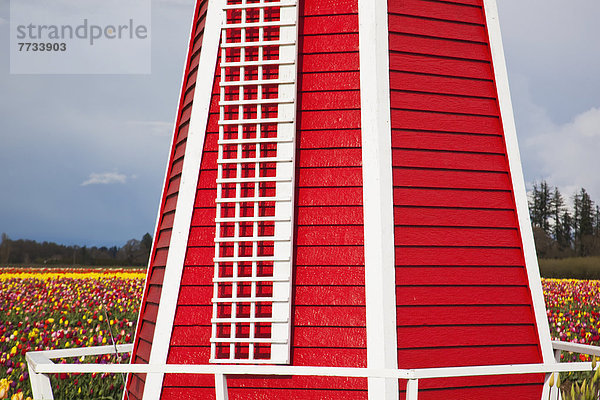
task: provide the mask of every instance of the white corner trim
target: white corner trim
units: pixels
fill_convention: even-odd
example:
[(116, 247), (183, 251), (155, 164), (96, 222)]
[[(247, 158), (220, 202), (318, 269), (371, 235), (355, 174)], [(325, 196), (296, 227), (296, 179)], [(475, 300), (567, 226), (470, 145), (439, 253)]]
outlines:
[[(367, 351), (367, 367), (396, 369), (398, 365), (397, 352), (394, 235), (390, 96), (387, 0), (358, 0), (359, 26), (361, 116), (364, 232)], [(397, 400), (399, 395), (397, 379), (368, 378), (368, 400)]]
[[(211, 100), (221, 28), (225, 14), (223, 10), (225, 0), (212, 0), (208, 3), (204, 35), (199, 63), (191, 116), (177, 202), (161, 294), (149, 363), (154, 364), (166, 364), (179, 292), (195, 199), (199, 172)], [(162, 389), (163, 373), (147, 375), (143, 396), (144, 400), (159, 399)]]
[(554, 359), (539, 269), (529, 214), (525, 185), (518, 144), (515, 122), (510, 94), (506, 64), (502, 42), (496, 0), (484, 0), (484, 10), (486, 18), (492, 58), (493, 68), (495, 75), (498, 98), (510, 170), (524, 255), (538, 333), (544, 363), (551, 363)]

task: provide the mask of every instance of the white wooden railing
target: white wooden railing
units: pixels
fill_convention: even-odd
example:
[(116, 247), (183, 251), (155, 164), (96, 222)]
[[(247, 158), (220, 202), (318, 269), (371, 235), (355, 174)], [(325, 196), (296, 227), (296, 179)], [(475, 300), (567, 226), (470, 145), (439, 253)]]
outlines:
[[(53, 395), (49, 377), (45, 374), (58, 373), (145, 373), (211, 374), (215, 376), (216, 400), (228, 400), (226, 376), (231, 374), (240, 375), (273, 375), (328, 376), (366, 378), (391, 378), (408, 380), (406, 400), (418, 400), (418, 391), (419, 381), (425, 379), (476, 376), (508, 375), (545, 373), (547, 382), (552, 374), (563, 372), (593, 371), (592, 362), (559, 363), (561, 351), (566, 351), (596, 356), (600, 356), (600, 347), (580, 344), (554, 341), (553, 345), (556, 362), (550, 363), (476, 366), (412, 369), (387, 369), (336, 367), (285, 366), (273, 365), (205, 365), (171, 364), (158, 365), (154, 364), (54, 364), (51, 359), (115, 353), (115, 346), (105, 346), (29, 352), (26, 354), (34, 400), (52, 400)], [(558, 388), (545, 385), (544, 400), (559, 400)], [(130, 352), (133, 344), (117, 345), (117, 351), (121, 353)]]

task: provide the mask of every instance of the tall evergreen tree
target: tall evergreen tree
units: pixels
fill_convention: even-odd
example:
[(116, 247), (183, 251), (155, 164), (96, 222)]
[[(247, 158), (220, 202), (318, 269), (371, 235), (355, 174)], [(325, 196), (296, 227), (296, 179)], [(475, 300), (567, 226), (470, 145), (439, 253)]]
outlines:
[(547, 182), (544, 179), (540, 184), (534, 183), (529, 204), (531, 220), (533, 225), (543, 229), (549, 236), (551, 234), (550, 219), (552, 216), (552, 196)]
[(565, 205), (564, 200), (558, 188), (554, 186), (554, 189), (551, 200), (551, 212), (553, 221), (552, 228), (552, 235), (554, 239), (558, 241), (558, 239), (562, 234), (562, 227), (561, 218), (565, 210)]
[(581, 188), (579, 192), (576, 193), (573, 199), (574, 205), (574, 214), (572, 222), (575, 248), (577, 255), (582, 256), (590, 255), (593, 246), (592, 245), (594, 230), (594, 214), (595, 208), (594, 203), (585, 189)]

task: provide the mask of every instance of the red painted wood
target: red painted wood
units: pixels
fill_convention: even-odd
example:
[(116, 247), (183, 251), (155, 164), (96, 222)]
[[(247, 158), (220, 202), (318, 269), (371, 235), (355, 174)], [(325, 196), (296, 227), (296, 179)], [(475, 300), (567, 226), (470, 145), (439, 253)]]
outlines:
[[(399, 350), (408, 349), (439, 347), (482, 346), (525, 345), (533, 345), (537, 344), (537, 333), (534, 326), (530, 325), (474, 325), (466, 326), (428, 326), (402, 327), (397, 330)], [(429, 360), (430, 363), (435, 360)]]
[(445, 38), (420, 37), (398, 33), (391, 33), (389, 39), (389, 49), (393, 52), (403, 52), (445, 57), (462, 58), (473, 60), (489, 61), (490, 54), (487, 44), (483, 43), (469, 42), (465, 41), (449, 40)]
[(431, 130), (465, 133), (494, 134), (499, 134), (502, 130), (499, 119), (495, 117), (465, 114), (438, 113), (408, 110), (396, 110), (392, 109), (392, 129), (408, 129)]
[(347, 349), (352, 348), (366, 348), (366, 338), (364, 326), (339, 326), (348, 324), (343, 316), (338, 316), (338, 326), (317, 327), (295, 326), (292, 345), (299, 347), (311, 347), (326, 348), (335, 347)]
[(316, 129), (352, 129), (360, 127), (360, 110), (332, 110), (327, 112), (323, 111), (299, 111), (297, 114), (297, 121), (301, 128), (309, 130)]
[(297, 205), (301, 207), (310, 206), (343, 206), (352, 205), (357, 206), (362, 204), (362, 187), (340, 187), (333, 190), (326, 188), (299, 188), (297, 191)]
[(398, 206), (427, 206), (442, 207), (475, 208), (510, 209), (514, 208), (513, 202), (512, 193), (508, 191), (476, 190), (447, 189), (441, 190), (422, 188), (394, 188), (394, 204)]
[(487, 45), (487, 35), (484, 27), (480, 25), (464, 24), (434, 19), (426, 19), (407, 15), (395, 14), (389, 14), (389, 24), (393, 26), (395, 33), (411, 34), (415, 35), (457, 40), (482, 43)]
[(302, 37), (302, 46), (303, 54), (319, 53), (332, 51), (339, 52), (349, 52), (358, 51), (358, 33), (350, 33), (344, 34), (336, 33), (336, 34), (305, 36)]
[[(360, 166), (347, 167), (346, 166), (334, 169), (325, 169), (318, 167), (309, 167), (299, 170), (296, 178), (298, 186), (307, 187), (313, 187), (318, 186), (327, 187), (331, 187), (336, 185), (340, 186), (362, 186), (362, 175)], [(362, 212), (359, 217), (362, 223)], [(340, 207), (340, 211), (344, 211), (344, 208)], [(326, 215), (331, 216), (329, 211)]]
[(505, 154), (467, 153), (436, 151), (393, 149), (392, 154), (393, 160), (392, 165), (401, 167), (453, 169), (483, 171), (487, 171), (506, 172), (508, 167)]
[(151, 344), (149, 341), (145, 340), (141, 338), (137, 341), (136, 356), (140, 358), (140, 360), (145, 362), (147, 363), (150, 359)]
[(492, 153), (504, 153), (504, 143), (502, 137), (498, 135), (480, 135), (476, 134), (444, 133), (409, 130), (393, 130), (392, 141), (392, 148), (407, 148), (429, 150), (460, 151), (465, 152)]
[[(212, 247), (207, 245), (202, 247), (188, 247), (184, 264), (193, 266), (197, 265), (210, 266), (214, 266), (214, 263), (212, 261), (212, 257), (214, 257), (214, 246)], [(183, 279), (188, 279), (184, 277)]]
[(342, 323), (347, 326), (364, 327), (366, 323), (365, 318), (365, 307), (348, 306), (328, 307), (302, 306), (296, 306), (294, 310), (294, 318), (296, 326), (339, 326), (341, 317), (343, 319)]
[(474, 247), (436, 248), (435, 251), (427, 247), (397, 247), (395, 261), (397, 266), (404, 265), (450, 265), (499, 266), (523, 266), (524, 262), (521, 249), (517, 248), (480, 248)]
[[(304, 266), (347, 266), (364, 266), (364, 251), (362, 246), (296, 246), (295, 263), (295, 267)], [(297, 211), (305, 211), (300, 209)], [(328, 273), (322, 272), (326, 275)]]
[(342, 285), (364, 285), (364, 269), (360, 267), (336, 265), (331, 267), (321, 265), (317, 266), (300, 266), (298, 265), (296, 270), (294, 283), (297, 285), (321, 285), (325, 286)]
[(487, 305), (471, 305), (467, 306), (401, 306), (397, 307), (397, 323), (399, 327), (408, 326), (424, 326), (431, 325), (434, 320), (436, 324), (444, 325), (466, 325), (489, 324), (526, 324), (531, 322), (533, 313), (531, 305), (504, 305), (491, 307)]
[(483, 97), (487, 98), (495, 96), (495, 88), (492, 81), (474, 79), (460, 78), (421, 74), (408, 72), (392, 71), (390, 74), (390, 84), (392, 92), (398, 90), (453, 95), (458, 95)]
[(439, 305), (523, 305), (531, 304), (531, 296), (526, 286), (489, 286), (405, 286), (397, 287), (397, 305), (404, 306)]
[[(212, 284), (212, 272), (214, 272), (214, 264), (210, 264), (202, 266), (197, 266), (186, 263), (186, 265), (184, 268), (184, 274), (182, 275), (182, 279), (181, 284), (186, 286), (203, 285), (207, 285)], [(214, 257), (214, 251), (213, 254)]]
[(195, 305), (191, 306), (179, 305), (176, 312), (174, 323), (174, 325), (179, 326), (189, 326), (202, 325), (206, 326), (210, 325), (212, 310), (212, 305)]
[[(235, 375), (228, 375), (227, 379), (228, 387), (233, 388), (241, 388), (245, 387), (258, 388), (268, 388), (270, 387), (278, 389), (301, 388), (305, 387), (322, 388), (336, 387), (340, 389), (361, 390), (367, 389), (365, 379), (357, 378), (325, 377), (312, 377), (280, 376), (270, 377)], [(165, 386), (177, 387), (194, 385), (208, 389), (214, 388), (214, 377), (211, 375), (168, 374), (165, 378)]]
[(474, 247), (476, 246), (513, 247), (519, 244), (519, 235), (517, 229), (495, 228), (474, 228), (452, 227), (398, 227), (395, 229), (396, 243), (397, 246), (429, 246), (433, 247), (446, 246)]
[(182, 326), (174, 325), (170, 342), (171, 346), (202, 346), (210, 343), (211, 333), (211, 329), (210, 325), (200, 326), (202, 325)]
[(478, 227), (492, 227), (517, 228), (517, 221), (513, 211), (507, 210), (489, 210), (467, 209), (443, 208), (403, 207), (396, 207), (394, 210), (394, 221), (397, 226), (403, 225), (408, 226), (455, 226)]
[(359, 56), (358, 52), (343, 52), (339, 53), (329, 53), (307, 54), (302, 54), (302, 68), (304, 73), (344, 71), (354, 71), (358, 70), (359, 64)]
[(499, 190), (510, 190), (511, 186), (510, 178), (507, 173), (472, 171), (442, 170), (436, 170), (398, 167), (393, 169), (393, 174), (394, 180), (398, 186), (409, 187), (449, 188), (468, 189)]
[(181, 286), (178, 301), (178, 305), (194, 305), (211, 304), (212, 293), (213, 289), (212, 284), (211, 285), (201, 286)]
[(358, 32), (358, 14), (340, 14), (338, 15), (314, 16), (305, 16), (302, 21), (303, 23), (303, 33), (302, 37), (306, 37), (309, 35), (322, 35), (336, 33), (345, 33)]
[[(361, 167), (361, 150), (353, 148), (350, 149), (346, 148), (344, 149), (305, 149), (300, 151), (297, 157), (297, 161), (302, 163), (303, 168), (344, 167)], [(337, 185), (340, 186), (346, 182), (337, 181)], [(360, 177), (360, 174), (354, 174)]]
[(338, 306), (361, 306), (365, 304), (364, 289), (362, 286), (334, 286), (330, 287), (316, 286), (297, 286), (294, 291), (295, 301), (295, 305)]
[(360, 109), (360, 93), (357, 89), (356, 91), (328, 91), (310, 92), (302, 93), (298, 98), (298, 102), (301, 106), (303, 110), (321, 110)]
[(193, 213), (192, 226), (198, 227), (203, 226), (203, 227), (210, 226), (214, 226), (214, 220), (216, 216), (215, 208), (196, 208)]
[(301, 6), (300, 12), (302, 16), (327, 15), (326, 16), (338, 14), (352, 14), (356, 15), (358, 12), (358, 6), (357, 1), (339, 0), (323, 0), (321, 1), (307, 1), (303, 4)]
[(335, 148), (359, 148), (361, 145), (360, 129), (350, 129), (348, 130), (330, 130), (324, 131), (318, 130), (304, 131), (297, 133), (297, 146), (301, 149)]
[[(479, 7), (468, 5), (438, 1), (404, 0), (402, 1), (388, 1), (388, 12), (392, 14), (404, 14), (428, 18), (432, 18), (459, 22), (463, 22), (475, 24), (482, 24), (484, 21), (483, 14), (483, 10)], [(389, 29), (392, 31), (393, 27)]]
[(441, 95), (429, 93), (416, 93), (404, 91), (391, 91), (391, 101), (396, 109), (414, 110), (431, 111), (453, 113), (474, 114), (490, 116), (499, 116), (499, 111), (495, 99), (483, 98), (478, 98), (449, 95), (445, 94)]
[[(150, 276), (146, 278), (150, 281), (151, 284), (160, 285), (162, 282), (164, 278), (164, 267), (160, 266), (155, 266), (152, 271)], [(152, 303), (148, 303), (146, 304), (150, 304)]]
[(439, 75), (451, 77), (472, 78), (489, 80), (492, 72), (491, 67), (489, 63), (476, 60), (469, 60), (427, 56), (423, 55), (406, 53), (390, 53), (390, 71), (411, 72), (434, 75)]
[(364, 228), (360, 225), (347, 226), (330, 226), (324, 225), (326, 226), (310, 226), (306, 227), (302, 226), (297, 227), (296, 242), (298, 246), (315, 246), (322, 245), (329, 246), (338, 245), (342, 246), (351, 245), (363, 245)]
[[(366, 367), (366, 348), (336, 348), (332, 347), (316, 349), (312, 348), (292, 347), (292, 359), (293, 365), (306, 366), (321, 366), (344, 367)], [(312, 377), (308, 377), (304, 383), (305, 387), (310, 384)], [(332, 386), (331, 389), (336, 389), (336, 386)]]
[(440, 266), (426, 267), (406, 267), (396, 268), (396, 283), (399, 285), (521, 285), (526, 278), (523, 268), (519, 267), (503, 267), (499, 266), (477, 267), (464, 267), (458, 266), (444, 267)]
[(359, 73), (356, 71), (321, 72), (309, 72), (301, 71), (299, 74), (298, 83), (301, 92), (325, 90), (329, 90), (334, 87), (340, 90), (359, 90)]

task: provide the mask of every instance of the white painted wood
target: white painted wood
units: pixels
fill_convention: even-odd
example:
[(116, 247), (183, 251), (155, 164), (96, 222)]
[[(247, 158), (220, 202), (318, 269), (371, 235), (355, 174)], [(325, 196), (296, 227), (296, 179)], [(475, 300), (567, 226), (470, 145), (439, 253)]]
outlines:
[[(545, 386), (544, 390), (542, 394), (542, 400), (561, 400), (561, 394), (559, 388), (557, 384), (557, 379), (559, 375), (558, 373), (553, 373), (549, 374), (546, 374)], [(561, 358), (561, 350), (554, 347), (555, 343), (553, 341), (554, 355), (555, 363), (559, 363)], [(554, 375), (554, 384), (552, 388), (548, 387), (550, 375)], [(560, 342), (556, 342), (559, 346), (560, 346)]]
[(407, 381), (407, 383), (406, 400), (417, 400), (418, 398), (418, 379), (411, 379)]
[(487, 24), (499, 103), (500, 111), (504, 133), (517, 212), (529, 284), (543, 360), (547, 363), (553, 361), (553, 354), (551, 340), (539, 270), (532, 229), (530, 220), (525, 186), (518, 144), (505, 59), (501, 36), (496, 0), (484, 0), (484, 8)]
[[(419, 389), (417, 379), (424, 379), (471, 376), (509, 375), (582, 371), (593, 371), (592, 362), (560, 363), (556, 362), (535, 364), (526, 364), (436, 368), (405, 370), (407, 369), (389, 369), (367, 368), (284, 366), (230, 365), (151, 364), (52, 364), (50, 358), (77, 357), (83, 354), (108, 354), (113, 352), (114, 346), (98, 346), (98, 347), (27, 352), (26, 357), (30, 374), (32, 377), (50, 373), (137, 373), (160, 374), (168, 373), (229, 375), (233, 374), (246, 375), (280, 375), (385, 378), (415, 380), (407, 385), (415, 392)], [(600, 347), (561, 342), (552, 342), (558, 352), (556, 358), (560, 360), (560, 349), (588, 354), (600, 354)], [(132, 345), (118, 345), (118, 352), (131, 351)], [(256, 363), (252, 360), (239, 360), (239, 364)]]
[[(265, 365), (171, 364), (51, 364), (46, 362), (32, 363), (32, 370), (38, 374), (61, 373), (148, 373), (155, 374), (159, 373), (196, 374), (254, 375), (324, 376), (407, 379), (428, 379), (475, 376), (511, 375), (532, 374), (558, 372), (592, 371), (591, 362), (536, 364), (521, 364), (421, 369), (412, 370), (340, 367), (318, 367), (274, 365)], [(240, 364), (249, 360), (240, 360)]]
[[(396, 369), (397, 365), (396, 307), (392, 177), (391, 132), (387, 0), (358, 0), (359, 24), (362, 154), (365, 269), (367, 351), (367, 364), (369, 368)], [(398, 400), (398, 381), (393, 379), (370, 378), (368, 382), (368, 399), (373, 400)]]
[[(591, 355), (600, 356), (600, 346), (595, 346), (583, 344), (567, 342), (556, 341), (552, 341), (552, 347), (555, 351), (559, 350)], [(557, 362), (560, 360), (560, 351), (558, 354), (558, 359), (555, 358)], [(556, 353), (554, 355), (556, 358)]]
[[(240, 9), (240, 21), (224, 23), (222, 30), (221, 60), (220, 65), (222, 75), (232, 75), (231, 79), (221, 84), (217, 174), (217, 205), (213, 289), (213, 307), (210, 363), (290, 363), (291, 270), (293, 230), (294, 164), (295, 146), (297, 30), (298, 9), (295, 2), (269, 2), (249, 3), (243, 0), (239, 5), (228, 5), (228, 9)], [(257, 88), (256, 98), (245, 98), (244, 88), (250, 84), (245, 78), (245, 69), (257, 66), (257, 78), (251, 81)], [(259, 318), (255, 316), (257, 302), (271, 303), (272, 318)], [(271, 338), (254, 338), (256, 323), (269, 322)], [(255, 344), (270, 343), (270, 358), (255, 358)], [(259, 215), (259, 203), (275, 200), (274, 216)], [(278, 79), (263, 80), (263, 68), (266, 64), (278, 67)], [(263, 99), (263, 84), (277, 84), (277, 98)], [(272, 263), (273, 277), (261, 277), (257, 273), (260, 262)], [(265, 21), (265, 7), (279, 7), (279, 21)], [(259, 189), (259, 183), (274, 184), (276, 198), (265, 197)], [(268, 60), (263, 58), (265, 46), (279, 47), (278, 60)], [(264, 137), (260, 128), (266, 124), (277, 125), (277, 138)], [(256, 296), (259, 283), (271, 283), (272, 297)], [(264, 27), (275, 26), (279, 28), (279, 39), (265, 40)], [(242, 262), (251, 264), (252, 277), (238, 277), (238, 267)], [(238, 304), (250, 305), (250, 318), (240, 318), (235, 314)], [(260, 8), (258, 22), (246, 22), (247, 8)], [(259, 225), (266, 222), (274, 224), (274, 234), (266, 236), (259, 233)], [(237, 356), (234, 350), (239, 343), (248, 343), (248, 359)], [(275, 177), (261, 176), (261, 167), (266, 163), (275, 165)], [(219, 317), (217, 304), (231, 304), (231, 314), (226, 317)], [(264, 105), (277, 106), (277, 116), (268, 118), (262, 115)], [(239, 60), (227, 62), (227, 48), (239, 48)], [(240, 88), (236, 99), (225, 99), (225, 87)], [(253, 184), (253, 197), (242, 197), (241, 184)], [(253, 216), (241, 216), (241, 202), (252, 204)], [(238, 296), (237, 291), (240, 285), (249, 283), (251, 295), (246, 297)], [(273, 245), (273, 255), (259, 255), (259, 244)], [(249, 337), (235, 337), (240, 322), (249, 328)], [(263, 155), (261, 151), (266, 144), (275, 144), (276, 156)], [(246, 28), (259, 28), (256, 41), (247, 41)], [(242, 223), (252, 225), (252, 236), (242, 236), (239, 229)], [(245, 126), (255, 126), (256, 138), (247, 138), (243, 136)], [(233, 277), (221, 277), (218, 272), (223, 264), (232, 269)], [(218, 352), (217, 343), (229, 344), (229, 358)], [(239, 42), (229, 42), (228, 37), (231, 28), (240, 32)], [(258, 56), (251, 60), (245, 60), (247, 48), (258, 49)], [(254, 166), (253, 177), (242, 177), (242, 164), (246, 167)], [(244, 244), (252, 246), (252, 255), (240, 255), (239, 247)], [(223, 188), (226, 183), (230, 191), (235, 187), (235, 198), (223, 197)], [(221, 328), (229, 328), (228, 337), (216, 337)], [(234, 215), (221, 213), (229, 203)], [(230, 67), (239, 67), (239, 74), (228, 74)], [(225, 168), (236, 173), (233, 177), (224, 177)], [(220, 295), (222, 287), (231, 291), (231, 296)], [(221, 254), (225, 245), (232, 249), (231, 253)], [(256, 110), (249, 115), (243, 113), (249, 106)], [(231, 156), (225, 157), (225, 145), (228, 151), (237, 150)], [(237, 112), (228, 119), (226, 117), (237, 105)], [(253, 152), (242, 152), (248, 145), (253, 146)], [(221, 227), (227, 227), (231, 230), (225, 235)], [(230, 135), (225, 140), (225, 128)], [(230, 137), (237, 133), (237, 138)]]
[[(166, 265), (149, 363), (162, 365), (166, 363), (173, 325), (187, 245), (196, 191), (199, 169), (202, 157), (202, 152), (211, 99), (215, 67), (218, 53), (220, 30), (224, 20), (224, 0), (211, 0), (208, 5), (204, 35), (198, 69), (198, 75), (204, 79), (197, 79), (190, 120), (185, 154), (183, 162), (180, 185)], [(147, 375), (143, 393), (144, 400), (159, 399), (162, 389), (163, 373)]]
[(253, 85), (276, 84), (292, 84), (296, 81), (292, 79), (282, 80), (284, 79), (260, 79), (258, 80), (251, 80), (236, 82), (237, 81), (232, 82), (228, 81), (222, 82), (221, 81), (219, 85), (223, 87), (228, 86), (242, 86)]
[(36, 353), (26, 353), (26, 359), (28, 366), (28, 370), (33, 398), (36, 400), (54, 400), (51, 383), (49, 377), (41, 373), (35, 373), (34, 365), (53, 364), (44, 354)]
[[(271, 2), (268, 2), (264, 3), (252, 3), (229, 5), (225, 6), (225, 9), (239, 9), (262, 8), (271, 7), (273, 6)], [(277, 3), (278, 8), (279, 7), (295, 7), (298, 3), (294, 1), (288, 2), (282, 1)]]
[(216, 400), (228, 400), (228, 395), (227, 380), (225, 375), (223, 374), (215, 374), (215, 384)]

